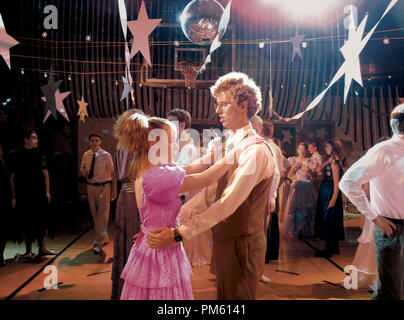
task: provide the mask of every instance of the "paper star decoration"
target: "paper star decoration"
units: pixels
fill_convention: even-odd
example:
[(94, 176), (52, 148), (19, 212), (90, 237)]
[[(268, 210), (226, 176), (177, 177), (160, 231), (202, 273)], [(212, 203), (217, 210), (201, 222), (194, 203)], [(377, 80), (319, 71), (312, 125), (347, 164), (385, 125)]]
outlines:
[(56, 111), (56, 93), (60, 84), (61, 84), (62, 80), (59, 80), (55, 82), (54, 79), (52, 68), (51, 69), (48, 84), (46, 85), (41, 87), (42, 92), (45, 94), (45, 98), (47, 98), (43, 101), (46, 101), (45, 108), (45, 113), (46, 115), (48, 111), (56, 118), (57, 118)]
[(293, 137), (290, 133), (290, 131), (288, 130), (281, 130), (283, 136), (282, 143), (283, 143), (287, 142), (285, 143), (291, 144), (291, 140)]
[[(66, 120), (69, 121), (69, 119), (67, 113), (63, 104), (63, 100), (72, 92), (66, 92), (60, 93), (60, 91), (58, 89), (55, 94), (56, 108), (59, 113), (61, 113)], [(44, 123), (51, 114), (52, 113), (48, 110), (44, 118), (43, 123)], [(46, 97), (42, 97), (42, 100), (46, 102)]]
[(85, 117), (88, 117), (87, 108), (88, 103), (85, 102), (84, 97), (83, 95), (81, 99), (82, 100), (77, 100), (78, 105), (79, 103), (79, 107), (78, 114), (76, 114), (80, 117), (80, 121), (84, 122), (85, 124)]
[(132, 89), (132, 82), (133, 84), (132, 78), (130, 74), (130, 72), (126, 72), (126, 73), (125, 77), (122, 77), (123, 83), (124, 83), (124, 87), (122, 95), (120, 101), (125, 100), (123, 99), (128, 99), (128, 96)]
[(0, 54), (3, 58), (10, 69), (11, 69), (10, 60), (10, 53), (9, 49), (14, 46), (20, 43), (7, 34), (1, 14), (0, 15)]
[(293, 38), (292, 36), (290, 39), (293, 47), (292, 60), (293, 61), (296, 55), (296, 52), (299, 56), (301, 60), (302, 58), (301, 49), (301, 45), (304, 39), (305, 35), (301, 35), (297, 34), (297, 30)]
[(344, 98), (344, 103), (346, 103), (346, 99), (353, 79), (354, 80), (363, 87), (363, 84), (361, 75), (359, 55), (366, 44), (367, 40), (362, 42), (362, 38), (365, 26), (367, 21), (368, 15), (364, 18), (357, 29), (355, 27), (353, 15), (351, 10), (350, 17), (348, 39), (345, 43), (340, 49), (341, 52), (345, 60), (344, 64), (346, 64), (350, 67), (346, 70), (345, 75)]
[(314, 135), (311, 131), (310, 133), (307, 133), (307, 135), (312, 141), (314, 139)]
[(148, 37), (161, 21), (163, 19), (149, 19), (146, 10), (143, 0), (141, 6), (137, 20), (129, 21), (127, 22), (129, 29), (132, 34), (134, 38), (133, 39), (130, 58), (132, 58), (139, 50), (147, 62), (151, 67), (150, 51)]
[(392, 0), (389, 4), (381, 17), (371, 30), (366, 35), (363, 39), (361, 39), (368, 15), (364, 18), (357, 29), (355, 30), (353, 23), (350, 23), (350, 27), (349, 31), (348, 40), (340, 49), (344, 56), (345, 60), (327, 87), (309, 104), (305, 110), (291, 118), (283, 119), (287, 121), (299, 119), (303, 114), (315, 108), (319, 103), (328, 91), (342, 76), (346, 75), (346, 81), (344, 93), (344, 104), (353, 78), (357, 83), (361, 82), (360, 66), (359, 61), (359, 55), (365, 46), (379, 24), (384, 17), (399, 0)]
[(316, 132), (316, 136), (320, 138), (322, 140), (324, 140), (326, 135), (327, 135), (327, 131), (323, 128), (319, 129), (317, 129)]

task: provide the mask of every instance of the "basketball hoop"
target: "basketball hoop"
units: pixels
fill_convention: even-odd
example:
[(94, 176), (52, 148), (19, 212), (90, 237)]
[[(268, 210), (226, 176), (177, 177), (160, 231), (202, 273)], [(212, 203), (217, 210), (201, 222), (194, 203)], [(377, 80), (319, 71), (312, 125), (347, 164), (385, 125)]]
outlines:
[(178, 62), (177, 67), (184, 77), (185, 79), (185, 85), (188, 89), (195, 88), (195, 82), (198, 75), (197, 72), (201, 66), (197, 66), (190, 63), (186, 61), (182, 61)]

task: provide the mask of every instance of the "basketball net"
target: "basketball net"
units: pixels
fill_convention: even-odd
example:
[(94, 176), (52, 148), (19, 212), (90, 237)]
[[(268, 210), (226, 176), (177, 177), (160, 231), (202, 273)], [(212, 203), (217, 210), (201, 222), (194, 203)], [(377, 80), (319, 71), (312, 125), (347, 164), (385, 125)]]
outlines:
[(200, 67), (189, 63), (184, 61), (178, 63), (178, 68), (184, 77), (185, 81), (185, 87), (190, 88), (188, 89), (195, 88), (195, 82), (198, 74), (197, 73), (197, 69), (198, 71)]

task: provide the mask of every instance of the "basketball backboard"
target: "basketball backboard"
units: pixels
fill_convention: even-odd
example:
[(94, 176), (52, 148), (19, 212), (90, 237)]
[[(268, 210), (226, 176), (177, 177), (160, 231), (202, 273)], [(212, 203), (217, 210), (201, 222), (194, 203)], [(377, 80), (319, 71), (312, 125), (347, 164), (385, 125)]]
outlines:
[(141, 68), (140, 79), (142, 85), (156, 87), (190, 87), (189, 82), (184, 79), (193, 76), (192, 83), (195, 88), (205, 88), (209, 87), (221, 76), (233, 70), (233, 65), (235, 50), (231, 42), (233, 36), (231, 26), (229, 26), (226, 33), (221, 40), (223, 45), (212, 54), (211, 61), (203, 72), (197, 74), (193, 72), (199, 69), (203, 64), (209, 52), (210, 46), (204, 46), (193, 44), (187, 40), (185, 36), (182, 32), (180, 24), (160, 24), (154, 36), (151, 48), (151, 55), (152, 65), (151, 67), (144, 63)]

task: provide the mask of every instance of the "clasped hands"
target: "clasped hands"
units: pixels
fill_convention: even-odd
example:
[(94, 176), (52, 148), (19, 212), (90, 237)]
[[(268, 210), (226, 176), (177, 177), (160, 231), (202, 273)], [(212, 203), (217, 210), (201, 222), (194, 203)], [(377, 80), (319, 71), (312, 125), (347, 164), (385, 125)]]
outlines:
[[(150, 248), (157, 249), (161, 249), (166, 248), (170, 246), (175, 243), (174, 238), (174, 230), (171, 228), (166, 226), (162, 226), (162, 227), (157, 228), (150, 231), (146, 236), (146, 241)], [(138, 234), (133, 237), (134, 242), (135, 241), (137, 240)]]

